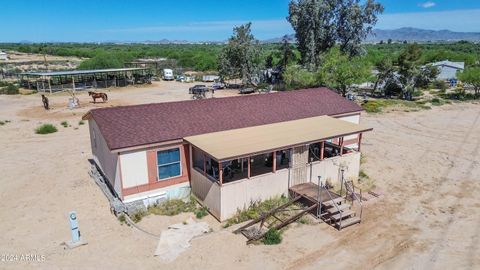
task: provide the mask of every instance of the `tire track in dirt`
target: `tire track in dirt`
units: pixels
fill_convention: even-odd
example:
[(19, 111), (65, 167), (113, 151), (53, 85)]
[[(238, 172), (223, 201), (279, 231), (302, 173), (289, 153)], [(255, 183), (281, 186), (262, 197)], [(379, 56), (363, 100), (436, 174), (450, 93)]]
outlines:
[[(356, 266), (351, 265), (352, 268), (356, 268), (369, 269), (374, 268), (394, 258), (409, 249), (416, 245), (412, 238), (416, 229), (408, 225), (392, 222), (384, 225), (391, 226), (387, 229), (383, 225), (379, 230), (378, 220), (388, 221), (392, 221), (396, 219), (396, 211), (409, 201), (404, 200), (397, 203), (390, 203), (382, 205), (382, 214), (375, 217), (368, 217), (367, 222), (361, 222), (359, 230), (343, 231), (340, 239), (329, 245), (306, 255), (290, 264), (286, 269), (299, 269), (311, 265), (316, 261), (323, 256), (327, 256), (331, 253), (334, 257), (334, 251), (346, 247), (355, 250), (361, 250), (363, 248), (355, 247), (351, 244), (358, 245), (358, 243), (371, 241), (373, 231), (378, 234), (380, 232), (397, 231), (396, 235), (390, 235), (393, 241), (393, 245), (391, 244), (388, 248), (382, 249), (382, 253), (377, 253), (374, 258), (367, 258), (362, 262), (358, 262)], [(401, 128), (393, 128), (398, 124), (387, 119), (374, 120), (388, 131), (392, 131), (394, 136), (405, 133)], [(416, 163), (422, 163), (426, 155), (432, 153), (431, 149), (424, 149), (421, 154)], [(449, 122), (445, 123), (443, 130), (458, 119), (460, 112), (457, 113)], [(388, 120), (390, 121), (388, 126), (381, 121)], [(366, 211), (378, 211), (375, 209), (367, 208)], [(431, 139), (434, 136), (423, 136)], [(369, 224), (368, 229), (365, 223)], [(393, 135), (387, 135), (390, 137)], [(328, 254), (325, 254), (326, 250)]]
[[(458, 212), (454, 211), (448, 220), (444, 227), (444, 229), (439, 232), (439, 237), (436, 239), (442, 239), (442, 241), (436, 243), (434, 248), (430, 256), (429, 263), (425, 264), (425, 269), (433, 269), (438, 259), (438, 256), (441, 250), (445, 248), (445, 238), (449, 233), (455, 220), (457, 220), (457, 216)], [(480, 111), (476, 117), (474, 121), (468, 131), (465, 135), (463, 142), (466, 142), (469, 137), (473, 134), (474, 136), (474, 129), (480, 127), (479, 121), (480, 117)], [(474, 167), (478, 166), (478, 162), (472, 161), (469, 166), (467, 170), (467, 174), (462, 181), (464, 183), (469, 180), (472, 176)], [(471, 153), (474, 158), (480, 156), (480, 140), (477, 140), (475, 147)], [(458, 198), (462, 198), (462, 190), (458, 191), (460, 192), (456, 192), (454, 196)], [(456, 180), (451, 177), (446, 177), (445, 183), (450, 182)], [(448, 175), (454, 167), (452, 167), (447, 169), (446, 173), (443, 175)], [(460, 205), (462, 199), (459, 199), (457, 203)], [(462, 150), (465, 146), (462, 143)]]

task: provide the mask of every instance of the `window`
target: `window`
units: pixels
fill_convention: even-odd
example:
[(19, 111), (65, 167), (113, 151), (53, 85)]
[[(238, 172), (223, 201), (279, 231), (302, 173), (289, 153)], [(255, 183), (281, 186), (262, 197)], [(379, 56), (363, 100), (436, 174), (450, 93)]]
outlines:
[(176, 177), (181, 175), (180, 148), (175, 148), (177, 149), (173, 149), (162, 151), (158, 151), (157, 154), (158, 178), (160, 180), (168, 179), (169, 178)]

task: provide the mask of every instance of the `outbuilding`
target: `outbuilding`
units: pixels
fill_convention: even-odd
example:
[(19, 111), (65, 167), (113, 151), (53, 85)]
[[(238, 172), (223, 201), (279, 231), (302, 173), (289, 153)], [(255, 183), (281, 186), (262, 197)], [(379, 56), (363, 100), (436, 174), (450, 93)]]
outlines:
[(108, 180), (114, 194), (126, 204), (142, 202), (145, 206), (168, 199), (185, 197), (191, 192), (219, 220), (225, 220), (254, 201), (266, 199), (276, 195), (287, 194), (291, 187), (304, 183), (315, 183), (318, 176), (331, 184), (338, 182), (342, 172), (349, 179), (358, 179), (362, 133), (372, 130), (360, 124), (361, 107), (326, 88), (300, 90), (247, 96), (161, 103), (93, 109), (82, 118), (89, 120), (90, 135), (93, 159)]
[(7, 53), (6, 53), (2, 51), (0, 51), (0, 60), (2, 61), (6, 61), (8, 60), (8, 56)]

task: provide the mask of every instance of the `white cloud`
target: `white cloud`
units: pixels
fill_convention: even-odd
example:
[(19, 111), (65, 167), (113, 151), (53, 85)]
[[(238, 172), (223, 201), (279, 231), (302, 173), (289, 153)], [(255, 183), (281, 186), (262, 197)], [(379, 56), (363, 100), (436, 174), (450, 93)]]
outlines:
[(418, 6), (425, 8), (430, 8), (436, 6), (436, 3), (431, 1), (426, 1), (428, 2), (423, 2), (418, 4)]

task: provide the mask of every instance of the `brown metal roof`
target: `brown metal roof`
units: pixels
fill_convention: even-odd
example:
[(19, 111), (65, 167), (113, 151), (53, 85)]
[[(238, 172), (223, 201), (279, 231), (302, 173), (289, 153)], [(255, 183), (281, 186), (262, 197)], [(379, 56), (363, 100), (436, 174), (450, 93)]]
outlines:
[(107, 143), (108, 147), (113, 150), (152, 144), (179, 139), (190, 136), (221, 131), (275, 123), (325, 115), (336, 115), (363, 111), (356, 103), (347, 100), (331, 90), (324, 88), (313, 88), (300, 90), (244, 96), (149, 104), (96, 109), (91, 110), (87, 115), (91, 116), (96, 122)]
[(245, 128), (217, 132), (186, 137), (185, 140), (217, 160), (221, 161), (243, 156), (260, 153), (293, 146), (329, 139), (336, 137), (355, 134), (371, 130), (373, 129), (357, 124), (351, 123), (347, 121), (333, 118), (328, 116), (318, 116), (296, 120)]

